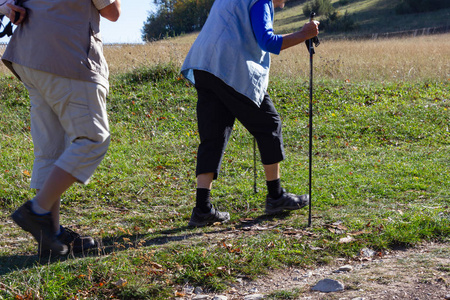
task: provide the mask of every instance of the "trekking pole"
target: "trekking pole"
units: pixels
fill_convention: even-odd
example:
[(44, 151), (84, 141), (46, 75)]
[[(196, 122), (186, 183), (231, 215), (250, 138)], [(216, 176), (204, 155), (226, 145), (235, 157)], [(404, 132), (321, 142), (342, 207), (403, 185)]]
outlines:
[[(306, 41), (306, 43), (310, 56), (310, 77), (309, 100), (309, 206), (308, 223), (308, 227), (311, 227), (312, 215), (312, 172), (312, 154), (313, 132), (313, 55), (315, 54), (313, 42), (317, 48), (320, 43), (317, 36), (313, 38)], [(314, 12), (311, 12), (310, 17), (310, 21), (313, 21), (315, 14)]]
[(258, 192), (257, 185), (257, 178), (256, 161), (256, 140), (257, 139), (253, 138), (253, 150), (254, 166), (254, 184), (253, 189), (254, 187), (254, 193), (256, 193)]

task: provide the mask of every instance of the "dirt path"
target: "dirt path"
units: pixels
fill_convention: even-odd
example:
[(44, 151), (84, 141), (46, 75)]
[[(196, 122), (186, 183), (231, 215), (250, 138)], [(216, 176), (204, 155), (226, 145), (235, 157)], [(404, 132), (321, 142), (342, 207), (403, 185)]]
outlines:
[[(369, 257), (363, 256), (357, 260), (338, 259), (331, 265), (314, 269), (303, 269), (291, 268), (283, 270), (273, 270), (269, 276), (261, 276), (256, 280), (250, 281), (245, 278), (236, 278), (236, 282), (225, 291), (219, 294), (211, 293), (194, 293), (195, 287), (177, 287), (176, 290), (181, 291), (178, 300), (213, 300), (228, 300), (261, 299), (257, 295), (270, 299), (269, 295), (276, 293), (280, 294), (284, 291), (285, 298), (280, 296), (271, 299), (348, 300), (396, 299), (431, 300), (450, 299), (450, 244), (440, 244), (428, 243), (410, 249), (391, 251), (380, 256)], [(325, 278), (340, 281), (344, 286), (344, 290), (340, 292), (322, 293), (310, 289), (320, 281)], [(340, 267), (348, 265), (352, 267), (350, 271), (338, 271)], [(224, 236), (218, 235), (210, 238), (212, 240), (220, 240)], [(8, 247), (17, 247), (12, 241), (7, 243)], [(246, 298), (253, 295), (255, 298)], [(221, 298), (214, 298), (218, 296), (224, 296)], [(19, 242), (15, 238), (15, 243)]]
[[(298, 269), (294, 268), (274, 271), (270, 276), (261, 277), (255, 281), (248, 281), (244, 279), (238, 279), (238, 283), (231, 287), (227, 291), (219, 294), (227, 298), (215, 298), (219, 299), (244, 299), (252, 294), (258, 300), (258, 294), (263, 295), (267, 299), (269, 294), (278, 291), (296, 291), (283, 299), (309, 299), (313, 300), (320, 299), (358, 300), (381, 299), (410, 299), (419, 300), (450, 299), (450, 245), (434, 244), (427, 244), (415, 248), (401, 251), (392, 251), (378, 258), (365, 258), (358, 261), (337, 260), (334, 265), (311, 270)], [(310, 290), (316, 283), (325, 278), (337, 280), (344, 284), (344, 291), (328, 293), (323, 293)], [(214, 299), (217, 294), (196, 294), (192, 293), (178, 299)], [(353, 269), (349, 271), (337, 271), (342, 265), (350, 265)]]

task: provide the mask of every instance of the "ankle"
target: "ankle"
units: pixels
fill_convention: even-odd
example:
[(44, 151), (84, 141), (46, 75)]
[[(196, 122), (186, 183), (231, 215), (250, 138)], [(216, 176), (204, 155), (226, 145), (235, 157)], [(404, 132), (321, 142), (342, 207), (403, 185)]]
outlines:
[(202, 203), (201, 205), (197, 204), (196, 207), (198, 209), (203, 213), (209, 213), (213, 207), (211, 203), (209, 202), (205, 202), (207, 203)]
[(199, 209), (202, 213), (206, 213), (210, 211), (212, 207), (212, 205), (210, 202), (210, 191), (209, 189), (201, 188), (197, 188), (196, 199), (196, 208)]
[(32, 199), (31, 202), (31, 208), (32, 212), (38, 215), (43, 215), (50, 214), (50, 211), (43, 208), (39, 205), (35, 199)]
[(278, 177), (278, 179), (269, 181), (266, 181), (268, 192), (269, 196), (274, 199), (276, 199), (282, 196), (283, 192), (283, 190), (281, 187), (281, 181)]
[(55, 231), (57, 237), (61, 235), (63, 233), (63, 229), (61, 225), (59, 225)]

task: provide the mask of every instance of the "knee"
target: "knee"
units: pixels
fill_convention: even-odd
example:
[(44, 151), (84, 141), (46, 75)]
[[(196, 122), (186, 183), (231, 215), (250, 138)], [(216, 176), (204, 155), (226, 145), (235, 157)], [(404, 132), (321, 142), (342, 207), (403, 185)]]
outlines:
[(98, 150), (94, 152), (97, 152), (99, 156), (104, 156), (106, 153), (109, 147), (111, 141), (111, 137), (109, 133), (108, 131), (108, 133), (104, 133), (97, 138), (94, 143), (95, 144), (94, 149), (96, 149)]
[(85, 156), (90, 157), (95, 160), (103, 158), (107, 152), (111, 141), (111, 138), (109, 132), (104, 132), (90, 137), (80, 137), (76, 139), (72, 142), (72, 148), (77, 152), (84, 153)]

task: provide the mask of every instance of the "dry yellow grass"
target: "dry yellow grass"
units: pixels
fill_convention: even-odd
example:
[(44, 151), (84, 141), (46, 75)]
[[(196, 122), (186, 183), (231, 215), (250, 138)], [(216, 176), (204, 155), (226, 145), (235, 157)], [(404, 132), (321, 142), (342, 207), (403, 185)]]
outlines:
[(149, 66), (164, 63), (173, 63), (181, 67), (185, 57), (189, 50), (197, 35), (197, 33), (176, 38), (170, 39), (144, 44), (132, 45), (134, 44), (129, 44), (109, 46), (105, 46), (104, 50), (105, 56), (108, 62), (111, 74), (126, 72), (143, 66)]
[[(323, 41), (316, 51), (314, 58), (314, 70), (315, 78), (324, 79), (359, 81), (416, 81), (429, 79), (445, 81), (450, 79), (450, 34), (389, 39), (350, 41), (352, 40)], [(183, 60), (195, 38), (195, 33), (178, 38), (141, 45), (126, 45), (118, 47), (106, 47), (105, 51), (112, 73), (127, 71), (145, 65), (171, 62), (181, 66)], [(305, 45), (301, 45), (283, 51), (280, 55), (272, 55), (271, 75), (305, 78), (309, 78), (309, 57)]]
[[(446, 80), (450, 78), (450, 34), (441, 35), (413, 37), (398, 39), (365, 40), (355, 41), (344, 40), (336, 41), (323, 41), (321, 45), (316, 48), (316, 54), (314, 58), (314, 64), (316, 77), (327, 79), (358, 81), (417, 81), (426, 79), (439, 80)], [(279, 56), (273, 56), (273, 61), (272, 73), (283, 73), (295, 76), (308, 76), (309, 59), (305, 47), (296, 47), (287, 50)]]
[[(348, 80), (352, 82), (369, 81), (410, 81), (433, 80), (446, 81), (450, 79), (450, 34), (389, 39), (350, 41), (346, 40), (333, 41), (329, 40), (323, 41), (316, 51), (314, 58), (314, 73), (316, 79)], [(181, 67), (183, 60), (195, 38), (197, 34), (191, 34), (182, 37), (139, 45), (123, 45), (105, 46), (105, 54), (112, 74), (127, 72), (136, 68), (170, 62)], [(301, 45), (283, 51), (280, 55), (272, 55), (271, 75), (304, 78), (309, 78), (309, 57), (305, 45)], [(0, 72), (7, 72), (6, 68), (2, 66)]]

